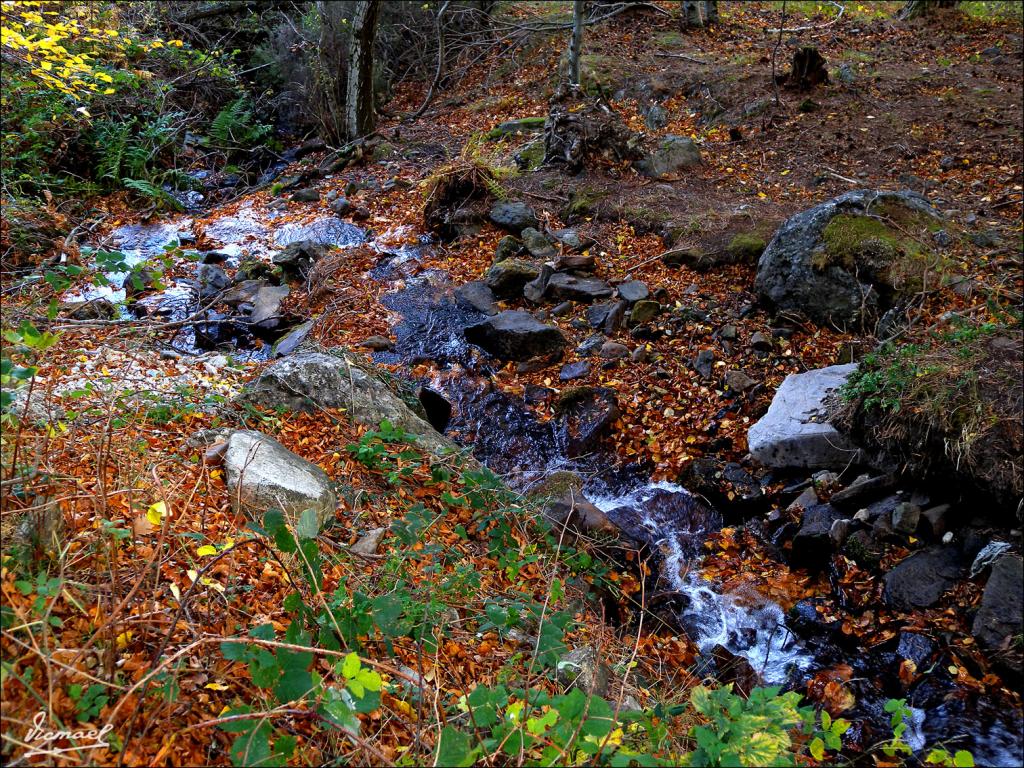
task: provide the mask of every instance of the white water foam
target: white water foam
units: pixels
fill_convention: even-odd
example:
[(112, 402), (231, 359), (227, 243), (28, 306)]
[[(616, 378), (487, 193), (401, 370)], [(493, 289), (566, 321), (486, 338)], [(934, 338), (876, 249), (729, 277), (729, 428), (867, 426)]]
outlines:
[[(623, 507), (631, 507), (644, 513), (642, 524), (656, 536), (655, 542), (665, 553), (663, 575), (672, 587), (689, 598), (688, 607), (681, 613), (681, 623), (690, 629), (694, 641), (702, 652), (710, 652), (717, 644), (746, 659), (766, 683), (785, 683), (795, 671), (804, 671), (813, 663), (813, 658), (786, 626), (782, 609), (753, 590), (722, 594), (713, 583), (705, 579), (696, 563), (688, 562), (681, 539), (664, 519), (656, 520), (648, 514), (648, 503), (659, 492), (690, 495), (686, 488), (667, 482), (649, 483), (625, 495), (590, 498), (592, 502), (604, 512)], [(692, 530), (687, 535), (692, 538)]]

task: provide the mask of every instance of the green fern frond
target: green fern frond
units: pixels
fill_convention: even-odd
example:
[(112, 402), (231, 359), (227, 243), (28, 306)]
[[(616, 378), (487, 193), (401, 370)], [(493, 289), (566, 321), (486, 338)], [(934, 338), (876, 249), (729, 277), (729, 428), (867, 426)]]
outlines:
[(169, 208), (176, 211), (182, 211), (183, 207), (180, 202), (169, 193), (153, 182), (143, 179), (133, 179), (127, 178), (123, 180), (124, 187), (143, 197), (155, 201), (159, 206)]

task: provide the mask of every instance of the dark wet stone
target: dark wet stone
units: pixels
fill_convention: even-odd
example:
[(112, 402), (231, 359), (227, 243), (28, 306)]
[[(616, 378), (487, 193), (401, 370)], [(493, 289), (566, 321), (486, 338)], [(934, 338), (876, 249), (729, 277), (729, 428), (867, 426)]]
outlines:
[(983, 594), (982, 602), (974, 621), (972, 632), (982, 646), (988, 649), (1000, 649), (1009, 646), (1012, 639), (1021, 635), (1024, 628), (1024, 563), (1020, 555), (1004, 554), (994, 564)]
[(498, 263), (505, 260), (519, 255), (524, 252), (524, 247), (522, 241), (518, 238), (511, 235), (507, 235), (500, 240), (496, 248), (493, 260), (493, 263)]
[(546, 295), (553, 300), (573, 300), (583, 303), (587, 303), (611, 296), (611, 288), (604, 281), (594, 278), (579, 277), (564, 273), (555, 273), (548, 279), (546, 290)]
[(551, 236), (569, 250), (581, 251), (594, 243), (593, 237), (581, 236), (574, 228), (567, 228), (549, 232)]
[(564, 382), (587, 376), (590, 371), (590, 364), (586, 361), (577, 361), (564, 365), (559, 374), (559, 379)]
[(914, 632), (905, 632), (900, 632), (897, 653), (900, 657), (912, 661), (919, 669), (930, 659), (937, 649), (936, 641), (926, 635)]
[(297, 190), (291, 194), (290, 199), (294, 202), (318, 202), (320, 198), (319, 190), (315, 188), (307, 188)]
[(532, 405), (535, 405), (547, 402), (553, 397), (555, 391), (549, 387), (533, 384), (527, 384), (524, 389), (523, 397), (525, 402)]
[(715, 355), (711, 350), (703, 349), (696, 356), (693, 360), (692, 365), (694, 369), (702, 378), (707, 379), (712, 376), (715, 359)]
[(587, 309), (586, 315), (587, 321), (590, 327), (610, 335), (621, 327), (627, 304), (620, 301), (612, 301), (593, 305)]
[(948, 546), (940, 546), (919, 552), (905, 559), (885, 575), (883, 597), (887, 605), (906, 610), (930, 607), (939, 601), (943, 593), (952, 587), (960, 576), (962, 571), (960, 555), (956, 547)]
[(551, 315), (557, 317), (561, 317), (569, 315), (572, 312), (574, 305), (571, 301), (564, 301), (551, 309)]
[(950, 504), (941, 504), (925, 510), (921, 513), (922, 526), (931, 537), (935, 539), (939, 539), (943, 536), (947, 529), (951, 506)]
[(198, 266), (196, 275), (200, 286), (200, 295), (205, 298), (213, 296), (228, 288), (231, 284), (231, 280), (221, 267), (214, 264), (203, 263)]
[[(764, 302), (779, 309), (801, 311), (819, 325), (853, 326), (862, 319), (862, 315), (877, 317), (892, 303), (888, 297), (902, 287), (893, 282), (888, 269), (863, 270), (837, 262), (821, 269), (820, 260), (827, 253), (824, 240), (826, 227), (838, 216), (861, 217), (882, 206), (897, 208), (923, 220), (940, 221), (940, 215), (923, 196), (908, 191), (896, 192), (859, 189), (850, 191), (791, 217), (778, 229), (759, 260), (755, 289)], [(883, 254), (865, 251), (864, 259), (892, 260), (903, 257), (899, 253)], [(864, 238), (864, 249), (882, 247), (876, 238)]]
[(741, 394), (746, 392), (757, 385), (757, 382), (741, 370), (731, 370), (726, 372), (723, 378), (723, 384), (729, 391)]
[(541, 269), (537, 264), (515, 258), (508, 258), (494, 265), (486, 273), (485, 282), (497, 298), (506, 299), (521, 296), (525, 285), (539, 276)]
[(649, 295), (649, 290), (646, 284), (641, 281), (634, 280), (625, 282), (617, 286), (618, 297), (623, 300), (631, 304), (648, 299)]
[(702, 546), (707, 536), (722, 528), (722, 517), (718, 512), (690, 493), (657, 490), (640, 505), (628, 505), (616, 508), (607, 513), (610, 520), (622, 529), (629, 538), (646, 545), (654, 552), (659, 551), (658, 543), (664, 536), (666, 531), (672, 531), (681, 554), (686, 558), (694, 558), (702, 553)]
[(479, 346), (497, 358), (524, 361), (536, 356), (562, 353), (566, 345), (565, 337), (558, 328), (544, 324), (528, 313), (519, 311), (505, 311), (480, 323), (466, 327), (464, 333), (468, 341)]
[(733, 653), (718, 643), (711, 651), (718, 672), (717, 678), (720, 683), (733, 685), (736, 692), (745, 697), (749, 695), (752, 690), (760, 685), (761, 681), (759, 676), (746, 658)]
[(578, 387), (564, 389), (554, 409), (561, 427), (565, 430), (568, 457), (577, 457), (591, 452), (597, 445), (601, 438), (609, 433), (612, 425), (620, 414), (615, 391), (604, 387)]
[(555, 262), (555, 270), (560, 271), (591, 272), (595, 269), (596, 263), (595, 257), (589, 254), (571, 253), (566, 253), (558, 256)]
[(548, 263), (543, 263), (537, 276), (523, 287), (523, 297), (529, 301), (535, 303), (540, 303), (543, 299), (547, 291), (548, 284), (554, 273), (553, 267)]
[(292, 241), (282, 250), (272, 256), (272, 263), (280, 267), (285, 274), (291, 277), (304, 278), (308, 273), (312, 265), (328, 254), (331, 250), (330, 246), (310, 240)]
[(472, 281), (457, 287), (454, 291), (455, 298), (460, 305), (474, 310), (486, 315), (495, 315), (498, 311), (493, 291), (482, 281)]
[(341, 216), (346, 215), (351, 209), (351, 202), (345, 197), (338, 197), (329, 203), (329, 207), (336, 215)]
[(730, 462), (723, 469), (722, 476), (724, 481), (728, 483), (739, 502), (749, 502), (759, 500), (763, 495), (760, 485), (754, 477), (738, 463)]
[(236, 307), (244, 303), (251, 304), (254, 300), (256, 295), (261, 288), (269, 286), (271, 284), (263, 280), (249, 279), (237, 283), (224, 293), (220, 300), (229, 306)]
[(314, 320), (311, 319), (294, 328), (275, 342), (270, 353), (272, 357), (281, 357), (289, 354), (295, 351), (308, 335), (314, 324)]
[(531, 256), (538, 259), (550, 259), (556, 255), (556, 251), (549, 240), (539, 231), (531, 227), (528, 227), (522, 230), (521, 235), (522, 241), (524, 246)]
[(582, 356), (587, 357), (596, 355), (598, 351), (605, 342), (604, 335), (596, 334), (589, 337), (580, 344), (576, 351)]
[(773, 346), (771, 339), (768, 336), (761, 332), (756, 332), (751, 336), (750, 343), (751, 348), (758, 351), (768, 351), (772, 350)]
[(492, 223), (515, 234), (521, 233), (525, 228), (536, 228), (539, 222), (535, 213), (529, 205), (521, 201), (499, 201), (492, 206), (489, 212), (489, 217)]
[(844, 516), (829, 504), (820, 504), (805, 510), (800, 529), (794, 537), (792, 545), (791, 562), (795, 567), (804, 567), (819, 569), (827, 565), (831, 557), (832, 551), (831, 528), (834, 521)]
[(921, 510), (918, 506), (907, 502), (902, 502), (894, 508), (892, 518), (892, 524), (895, 531), (909, 535), (915, 533), (920, 519)]
[(838, 506), (847, 506), (862, 505), (864, 501), (894, 487), (896, 480), (896, 476), (889, 474), (872, 477), (863, 475), (854, 480), (850, 485), (834, 494), (829, 501)]
[(230, 258), (229, 255), (221, 251), (214, 250), (212, 251), (207, 251), (201, 255), (201, 264), (208, 265), (219, 265), (225, 263)]

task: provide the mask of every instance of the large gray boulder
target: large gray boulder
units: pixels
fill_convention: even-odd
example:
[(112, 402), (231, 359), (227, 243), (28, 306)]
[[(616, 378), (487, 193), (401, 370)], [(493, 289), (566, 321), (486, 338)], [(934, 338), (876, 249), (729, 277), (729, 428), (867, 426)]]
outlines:
[(1020, 555), (1005, 554), (994, 563), (983, 594), (981, 605), (975, 617), (972, 632), (982, 646), (989, 649), (997, 650), (1007, 648), (1014, 637), (1020, 636), (1024, 630), (1024, 562)]
[(468, 341), (479, 346), (494, 357), (511, 360), (524, 361), (537, 356), (559, 354), (564, 351), (567, 342), (561, 331), (556, 327), (543, 324), (527, 312), (509, 310), (464, 329), (465, 336)]
[(686, 168), (696, 166), (701, 163), (701, 155), (698, 147), (690, 138), (674, 135), (667, 135), (661, 140), (656, 148), (646, 157), (635, 164), (636, 170), (643, 175), (653, 178), (661, 178), (675, 174)]
[(266, 368), (256, 380), (247, 385), (239, 396), (241, 400), (265, 407), (304, 411), (314, 411), (320, 408), (344, 408), (352, 421), (375, 427), (385, 420), (415, 436), (420, 444), (436, 453), (453, 450), (454, 445), (435, 430), (382, 382), (345, 357), (313, 352), (303, 352), (281, 359)]
[(748, 449), (755, 459), (766, 466), (774, 468), (800, 467), (807, 468), (831, 468), (842, 467), (861, 458), (861, 453), (855, 445), (825, 420), (824, 402), (829, 393), (842, 385), (856, 368), (856, 363), (828, 367), (788, 376), (779, 388), (767, 412), (748, 432)]
[(863, 320), (874, 320), (902, 296), (922, 290), (928, 272), (936, 280), (939, 263), (925, 244), (932, 242), (931, 232), (942, 227), (940, 214), (918, 193), (865, 190), (853, 190), (789, 218), (777, 231), (759, 259), (755, 288), (762, 300), (779, 309), (802, 311), (816, 323), (851, 327)]
[(259, 515), (270, 509), (280, 509), (295, 526), (305, 510), (313, 510), (320, 529), (334, 516), (337, 502), (328, 477), (323, 470), (288, 450), (274, 439), (255, 431), (239, 430), (230, 434), (224, 456), (226, 485), (235, 510)]

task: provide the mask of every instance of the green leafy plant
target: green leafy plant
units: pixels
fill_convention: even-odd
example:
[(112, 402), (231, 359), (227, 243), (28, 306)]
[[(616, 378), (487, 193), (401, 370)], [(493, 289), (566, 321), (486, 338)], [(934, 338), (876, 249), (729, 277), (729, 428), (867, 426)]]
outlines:
[(76, 717), (79, 722), (87, 722), (99, 715), (102, 709), (109, 701), (105, 686), (98, 684), (91, 684), (85, 690), (81, 684), (73, 684), (68, 687), (68, 695), (75, 704)]
[(5, 330), (2, 335), (5, 342), (0, 360), (0, 423), (10, 424), (18, 417), (11, 410), (16, 398), (15, 392), (19, 388), (30, 385), (38, 370), (37, 364), (42, 356), (60, 340), (59, 334), (39, 330), (35, 325), (26, 320), (15, 330)]
[(241, 96), (225, 106), (211, 122), (209, 129), (209, 139), (221, 149), (229, 150), (246, 149), (266, 142), (272, 134), (272, 126), (258, 122), (255, 118), (251, 99), (247, 96)]
[(688, 756), (687, 764), (697, 766), (742, 766), (795, 765), (795, 756), (792, 735), (795, 730), (804, 728), (814, 720), (813, 708), (800, 706), (801, 696), (795, 692), (781, 693), (779, 687), (755, 688), (746, 699), (735, 693), (729, 685), (718, 689), (696, 686), (691, 693), (691, 704), (694, 710), (708, 721), (705, 725), (696, 726), (690, 731), (697, 744), (697, 749)]

